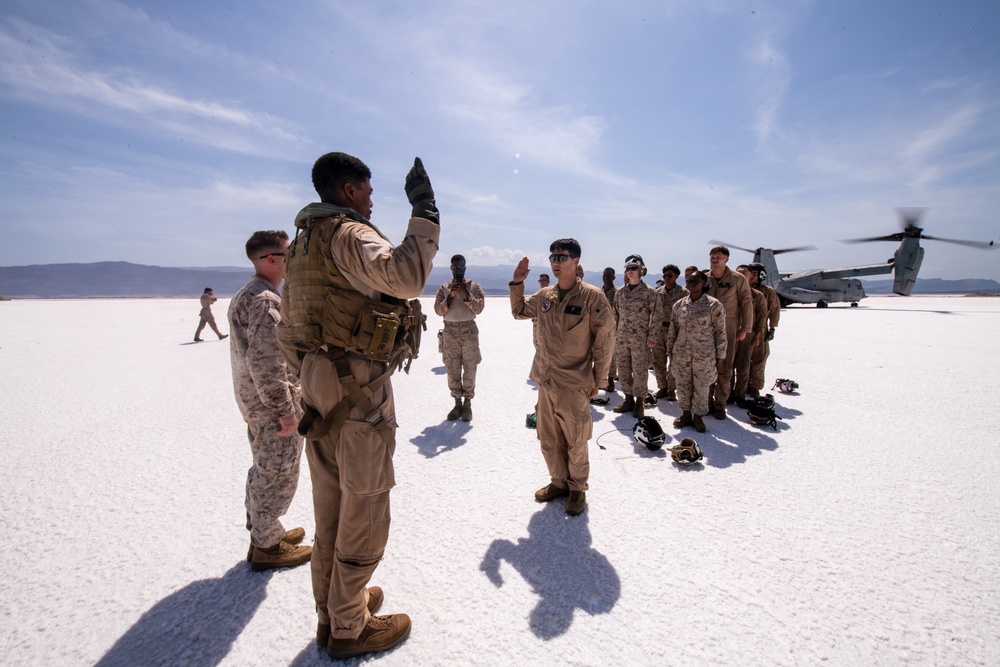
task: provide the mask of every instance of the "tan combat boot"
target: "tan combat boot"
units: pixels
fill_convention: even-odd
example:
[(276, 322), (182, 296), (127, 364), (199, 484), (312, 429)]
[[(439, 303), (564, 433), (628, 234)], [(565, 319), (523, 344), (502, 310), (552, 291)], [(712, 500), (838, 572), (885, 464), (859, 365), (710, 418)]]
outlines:
[(676, 418), (673, 422), (673, 426), (676, 428), (681, 428), (694, 424), (691, 411), (683, 411), (680, 417)]
[(640, 400), (637, 400), (631, 412), (632, 416), (638, 419), (642, 418), (644, 415), (644, 402)]
[[(366, 587), (366, 594), (367, 598), (366, 605), (369, 613), (374, 614), (381, 606), (384, 600), (384, 594), (382, 589), (377, 586)], [(330, 638), (330, 624), (320, 622), (317, 627), (316, 643), (321, 649), (326, 649)]]
[[(305, 536), (304, 528), (296, 527), (285, 532), (284, 536), (280, 540), (294, 546), (301, 543)], [(252, 562), (254, 548), (252, 542), (251, 543), (246, 558), (247, 562)], [(247, 526), (248, 531), (252, 529), (248, 513)]]
[(582, 513), (586, 508), (586, 493), (583, 491), (570, 491), (568, 499), (565, 508), (566, 515), (576, 516)]
[(706, 427), (703, 420), (702, 416), (695, 414), (692, 418), (693, 424), (697, 432), (702, 433), (706, 432)]
[(468, 422), (472, 420), (473, 417), (471, 405), (471, 398), (466, 397), (463, 402), (461, 412), (461, 417), (462, 421)]
[(463, 408), (462, 402), (462, 398), (455, 398), (455, 404), (451, 411), (447, 415), (447, 421), (453, 421), (457, 419), (461, 416)]
[(625, 394), (625, 401), (621, 404), (613, 409), (613, 412), (620, 414), (626, 413), (632, 411), (635, 407), (635, 401), (633, 396), (629, 394)]
[(409, 635), (411, 628), (411, 619), (405, 614), (394, 614), (385, 616), (371, 616), (368, 622), (358, 637), (354, 639), (341, 639), (330, 637), (327, 646), (327, 652), (331, 658), (340, 660), (367, 654), (388, 650), (402, 643)]
[(564, 497), (570, 493), (569, 488), (559, 487), (551, 483), (535, 492), (535, 501), (543, 503), (559, 498)]
[(312, 547), (308, 546), (296, 546), (280, 540), (277, 545), (267, 548), (253, 547), (250, 568), (255, 571), (299, 566), (309, 561), (311, 557)]

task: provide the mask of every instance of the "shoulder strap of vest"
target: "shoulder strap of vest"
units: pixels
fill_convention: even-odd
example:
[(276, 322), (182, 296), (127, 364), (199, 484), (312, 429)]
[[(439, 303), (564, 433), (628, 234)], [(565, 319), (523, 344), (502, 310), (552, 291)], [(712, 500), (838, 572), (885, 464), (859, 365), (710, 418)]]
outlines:
[(387, 421), (371, 400), (375, 392), (388, 381), (393, 371), (393, 366), (389, 366), (386, 371), (363, 387), (361, 387), (351, 371), (345, 351), (338, 348), (328, 351), (328, 356), (337, 369), (340, 383), (347, 388), (348, 394), (316, 424), (319, 413), (309, 406), (299, 426), (299, 433), (309, 440), (319, 440), (332, 431), (337, 438), (351, 409), (356, 407), (365, 415), (365, 419), (380, 436), (393, 454), (395, 446), (395, 439)]

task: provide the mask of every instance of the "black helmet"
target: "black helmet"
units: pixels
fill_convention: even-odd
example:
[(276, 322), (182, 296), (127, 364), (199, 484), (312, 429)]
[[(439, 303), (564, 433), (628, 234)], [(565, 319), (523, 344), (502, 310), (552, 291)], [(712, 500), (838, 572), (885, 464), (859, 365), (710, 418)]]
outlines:
[(749, 271), (753, 271), (759, 273), (758, 284), (765, 284), (767, 276), (766, 270), (763, 264), (759, 262), (752, 262), (747, 267)]
[(671, 456), (674, 462), (683, 465), (689, 465), (699, 461), (703, 458), (703, 454), (695, 440), (686, 436), (678, 445), (671, 448)]
[(760, 397), (749, 401), (747, 412), (748, 417), (752, 424), (759, 426), (770, 426), (776, 431), (776, 421), (782, 419), (774, 412), (774, 400), (773, 395), (768, 394), (764, 397)]
[(661, 449), (665, 442), (666, 436), (661, 426), (655, 418), (649, 416), (645, 416), (637, 420), (633, 428), (633, 434), (638, 441), (643, 444), (651, 451), (655, 451)]

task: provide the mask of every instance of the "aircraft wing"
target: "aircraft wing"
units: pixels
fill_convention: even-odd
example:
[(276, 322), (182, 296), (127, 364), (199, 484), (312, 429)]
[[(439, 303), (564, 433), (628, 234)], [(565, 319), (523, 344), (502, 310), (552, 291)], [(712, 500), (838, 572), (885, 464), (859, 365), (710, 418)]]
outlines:
[(838, 269), (814, 269), (792, 273), (789, 277), (790, 281), (808, 277), (822, 279), (829, 279), (846, 278), (873, 275), (880, 275), (892, 273), (894, 266), (892, 262), (844, 268)]

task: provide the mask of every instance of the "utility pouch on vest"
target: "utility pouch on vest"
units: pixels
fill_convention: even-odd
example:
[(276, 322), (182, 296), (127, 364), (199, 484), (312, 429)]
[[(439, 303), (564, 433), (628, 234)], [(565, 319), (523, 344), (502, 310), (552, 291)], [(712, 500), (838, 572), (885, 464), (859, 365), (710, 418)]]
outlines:
[(398, 317), (393, 314), (385, 314), (373, 312), (365, 314), (366, 320), (362, 325), (361, 332), (372, 331), (370, 340), (365, 353), (368, 358), (374, 361), (388, 362), (392, 354), (396, 337), (400, 324)]

